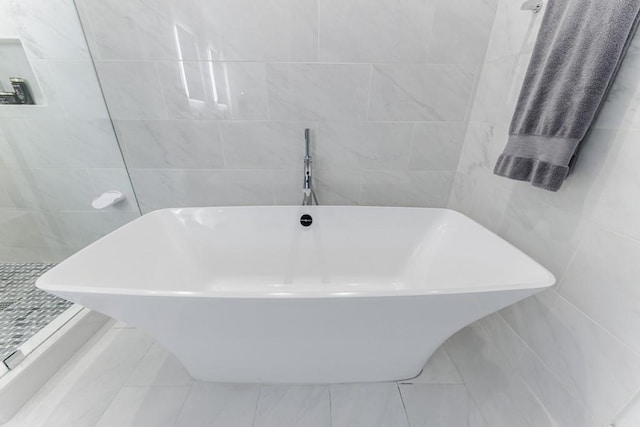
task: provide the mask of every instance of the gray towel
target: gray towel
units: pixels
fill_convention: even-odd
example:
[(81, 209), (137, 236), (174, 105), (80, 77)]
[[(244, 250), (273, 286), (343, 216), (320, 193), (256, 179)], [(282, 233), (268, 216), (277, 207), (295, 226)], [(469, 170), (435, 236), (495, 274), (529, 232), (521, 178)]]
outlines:
[(640, 13), (640, 0), (548, 0), (547, 8), (510, 127), (508, 142), (494, 169), (495, 174), (516, 180), (529, 181), (532, 185), (556, 192), (569, 174), (569, 164), (600, 108), (615, 77), (637, 27)]

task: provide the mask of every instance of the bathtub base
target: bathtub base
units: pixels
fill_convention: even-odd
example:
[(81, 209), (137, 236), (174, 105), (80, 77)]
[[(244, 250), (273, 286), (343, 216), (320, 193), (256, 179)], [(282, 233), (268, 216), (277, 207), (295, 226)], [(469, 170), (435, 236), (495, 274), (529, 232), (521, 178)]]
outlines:
[(536, 292), (530, 289), (504, 291), (403, 297), (276, 299), (240, 299), (101, 295), (95, 294), (73, 295), (59, 294), (139, 328), (153, 337), (181, 361), (192, 377), (199, 380), (232, 383), (311, 383), (315, 384), (396, 381), (417, 376), (434, 351), (455, 332), (474, 321)]
[[(178, 358), (196, 380), (243, 383), (341, 383), (403, 380), (417, 375), (432, 353), (451, 335), (472, 322), (553, 285), (556, 280), (547, 270), (505, 241), (463, 215), (444, 209), (312, 206), (270, 207), (220, 207), (165, 209), (146, 214), (77, 253), (38, 278), (37, 287), (123, 321), (147, 333)], [(302, 227), (299, 220), (304, 213), (314, 217), (313, 226)]]

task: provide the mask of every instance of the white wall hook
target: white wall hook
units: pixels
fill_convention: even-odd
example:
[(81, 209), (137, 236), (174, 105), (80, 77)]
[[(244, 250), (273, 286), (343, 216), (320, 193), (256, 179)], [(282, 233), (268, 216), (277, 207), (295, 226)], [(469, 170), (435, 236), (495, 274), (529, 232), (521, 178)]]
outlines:
[(543, 1), (541, 0), (527, 0), (522, 4), (521, 9), (522, 10), (529, 10), (535, 13), (539, 12), (542, 9), (543, 5)]
[(104, 193), (92, 201), (92, 207), (96, 209), (103, 209), (110, 206), (114, 205), (124, 200), (126, 197), (122, 192), (114, 190), (109, 190)]

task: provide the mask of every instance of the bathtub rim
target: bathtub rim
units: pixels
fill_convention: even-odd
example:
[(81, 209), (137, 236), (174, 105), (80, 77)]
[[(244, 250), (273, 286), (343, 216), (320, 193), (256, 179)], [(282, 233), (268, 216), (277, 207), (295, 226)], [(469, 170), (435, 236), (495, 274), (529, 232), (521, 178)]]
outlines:
[(75, 294), (80, 293), (91, 294), (193, 298), (250, 299), (318, 299), (378, 297), (397, 297), (481, 293), (517, 290), (542, 290), (554, 286), (557, 281), (554, 275), (547, 269), (523, 251), (496, 233), (461, 212), (447, 208), (378, 206), (325, 205), (319, 206), (279, 205), (253, 206), (211, 206), (164, 208), (151, 211), (121, 226), (72, 255), (60, 263), (58, 267), (75, 258), (82, 252), (109, 237), (111, 233), (122, 229), (149, 216), (156, 216), (164, 212), (206, 209), (240, 210), (249, 209), (295, 209), (299, 211), (341, 208), (356, 209), (377, 209), (381, 210), (440, 211), (446, 214), (460, 217), (475, 224), (502, 241), (506, 245), (519, 252), (537, 266), (546, 277), (542, 280), (523, 283), (503, 283), (493, 286), (461, 287), (457, 288), (397, 289), (387, 289), (360, 291), (334, 291), (310, 290), (285, 292), (246, 290), (242, 291), (222, 290), (194, 291), (156, 290), (115, 287), (76, 286), (52, 283), (47, 281), (50, 271), (37, 278), (36, 285), (39, 289), (56, 294)]

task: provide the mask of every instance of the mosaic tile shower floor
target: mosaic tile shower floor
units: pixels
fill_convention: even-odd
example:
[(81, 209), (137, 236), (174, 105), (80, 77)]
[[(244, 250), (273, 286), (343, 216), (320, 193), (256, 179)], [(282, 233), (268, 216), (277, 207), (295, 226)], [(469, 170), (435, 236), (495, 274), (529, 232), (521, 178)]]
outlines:
[(0, 362), (15, 351), (21, 345), (33, 336), (54, 319), (72, 305), (72, 303), (46, 293), (36, 288), (35, 283), (38, 277), (56, 264), (29, 263), (25, 264), (0, 263)]

